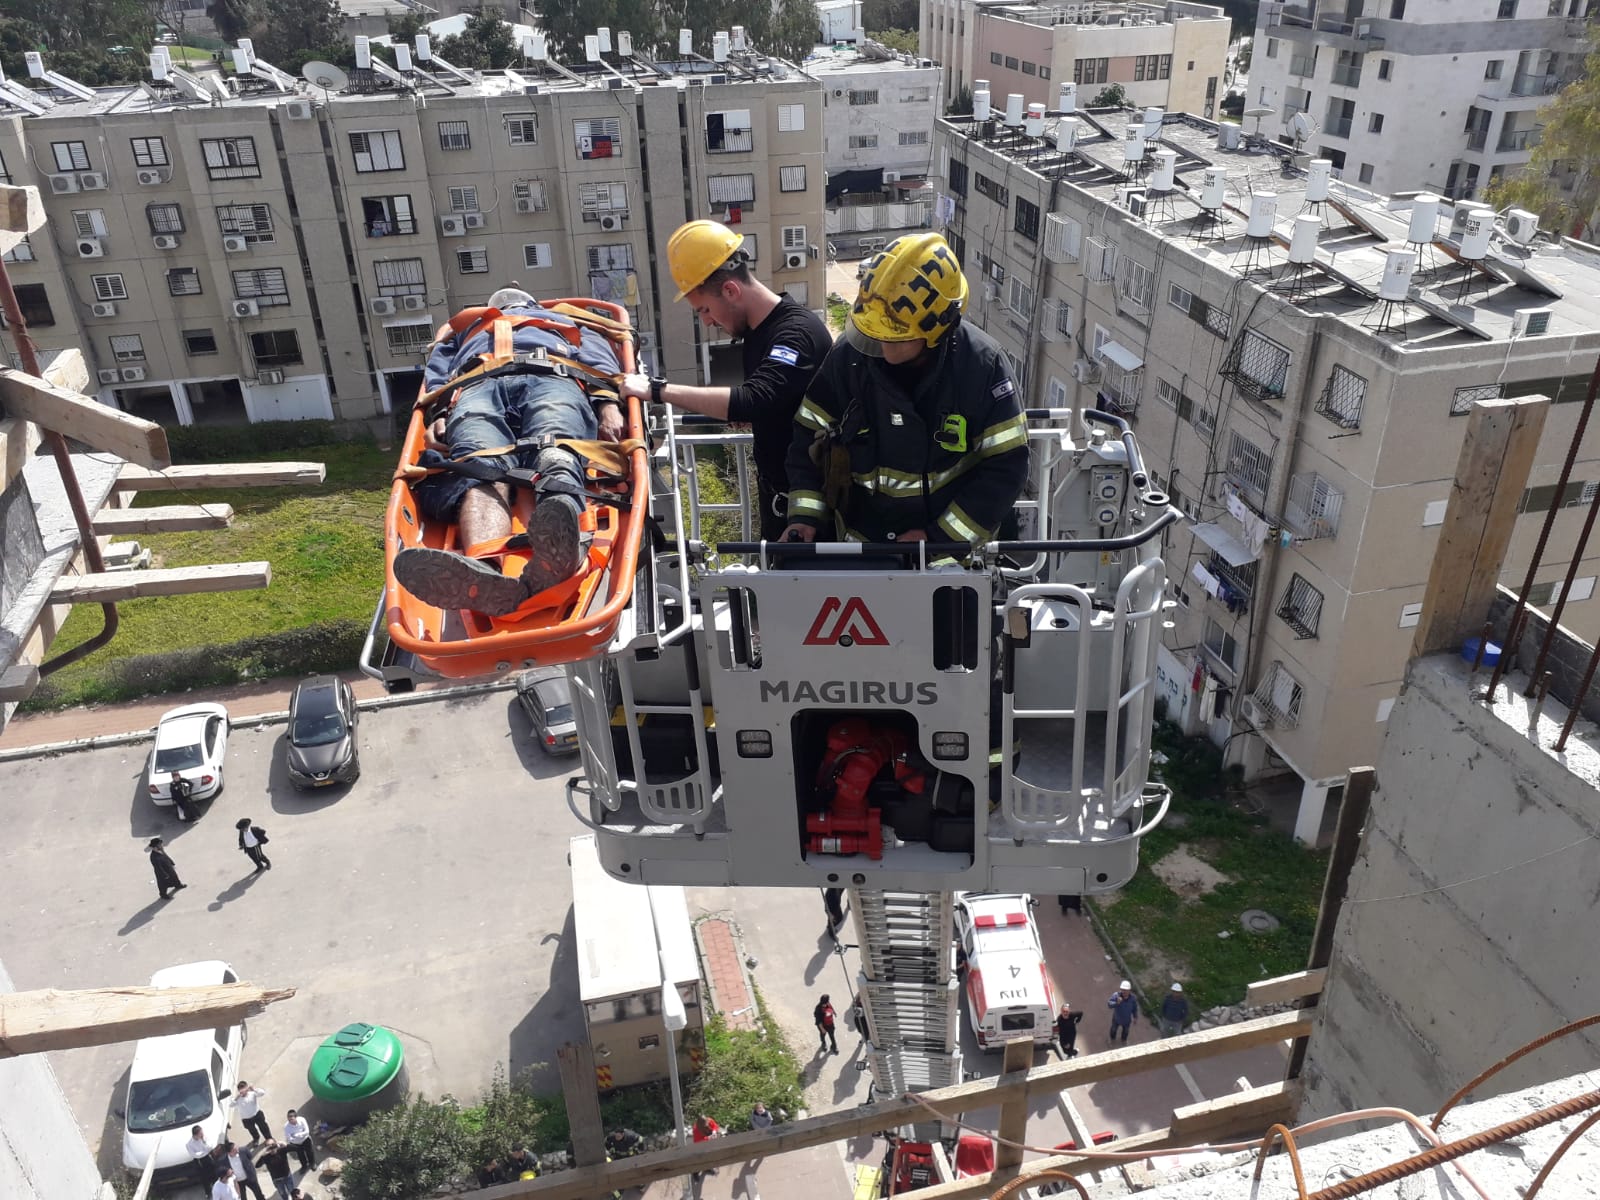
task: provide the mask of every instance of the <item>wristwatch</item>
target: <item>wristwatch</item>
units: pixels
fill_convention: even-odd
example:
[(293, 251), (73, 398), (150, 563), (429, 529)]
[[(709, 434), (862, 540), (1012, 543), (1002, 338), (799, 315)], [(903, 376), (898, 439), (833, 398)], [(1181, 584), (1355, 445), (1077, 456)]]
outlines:
[(661, 404), (663, 390), (668, 382), (665, 377), (653, 376), (649, 381), (651, 404)]

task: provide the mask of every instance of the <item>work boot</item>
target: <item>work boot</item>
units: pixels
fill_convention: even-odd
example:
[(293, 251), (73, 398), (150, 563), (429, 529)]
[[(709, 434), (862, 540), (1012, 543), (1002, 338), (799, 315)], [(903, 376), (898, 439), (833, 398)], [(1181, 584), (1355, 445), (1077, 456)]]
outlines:
[(472, 559), (456, 553), (424, 547), (412, 547), (401, 551), (395, 558), (394, 573), (399, 583), (420, 600), (444, 610), (464, 609), (492, 616), (503, 616), (516, 610), (529, 596), (528, 586), (523, 579), (506, 577), (499, 569), (497, 560)]
[(538, 496), (526, 528), (530, 559), (520, 576), (528, 595), (536, 595), (572, 577), (582, 564), (582, 545), (580, 537), (577, 499), (563, 494), (545, 493)]

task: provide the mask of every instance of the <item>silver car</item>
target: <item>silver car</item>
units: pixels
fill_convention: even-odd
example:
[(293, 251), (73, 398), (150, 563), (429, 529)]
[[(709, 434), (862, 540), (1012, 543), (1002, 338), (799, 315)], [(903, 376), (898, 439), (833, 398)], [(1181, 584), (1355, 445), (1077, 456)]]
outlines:
[(517, 696), (532, 725), (535, 738), (547, 754), (572, 753), (578, 751), (578, 738), (568, 677), (564, 668), (538, 668), (520, 673), (516, 683)]

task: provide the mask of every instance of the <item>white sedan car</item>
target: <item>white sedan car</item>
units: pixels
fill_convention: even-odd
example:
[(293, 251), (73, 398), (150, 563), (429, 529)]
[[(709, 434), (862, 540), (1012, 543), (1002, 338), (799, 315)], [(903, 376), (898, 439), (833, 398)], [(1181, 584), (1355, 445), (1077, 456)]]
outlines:
[(181, 777), (192, 785), (191, 800), (204, 800), (216, 796), (223, 788), (223, 765), (230, 724), (226, 707), (215, 703), (199, 703), (170, 710), (161, 717), (155, 731), (155, 740), (148, 766), (148, 792), (154, 804), (172, 806), (171, 786), (174, 779)]

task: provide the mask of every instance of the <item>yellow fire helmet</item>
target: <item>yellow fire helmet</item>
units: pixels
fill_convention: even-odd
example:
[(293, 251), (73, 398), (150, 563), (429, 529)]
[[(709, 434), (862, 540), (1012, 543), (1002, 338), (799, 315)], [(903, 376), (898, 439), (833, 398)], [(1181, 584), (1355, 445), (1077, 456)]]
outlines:
[(690, 292), (699, 287), (715, 272), (724, 266), (742, 248), (744, 237), (721, 223), (706, 218), (682, 224), (670, 237), (667, 246), (667, 256), (670, 273), (679, 290), (675, 300), (680, 302)]
[(881, 343), (920, 340), (933, 347), (962, 314), (968, 295), (968, 286), (955, 255), (941, 235), (932, 232), (898, 237), (865, 264), (857, 297), (844, 330), (850, 344), (865, 353), (881, 357)]

